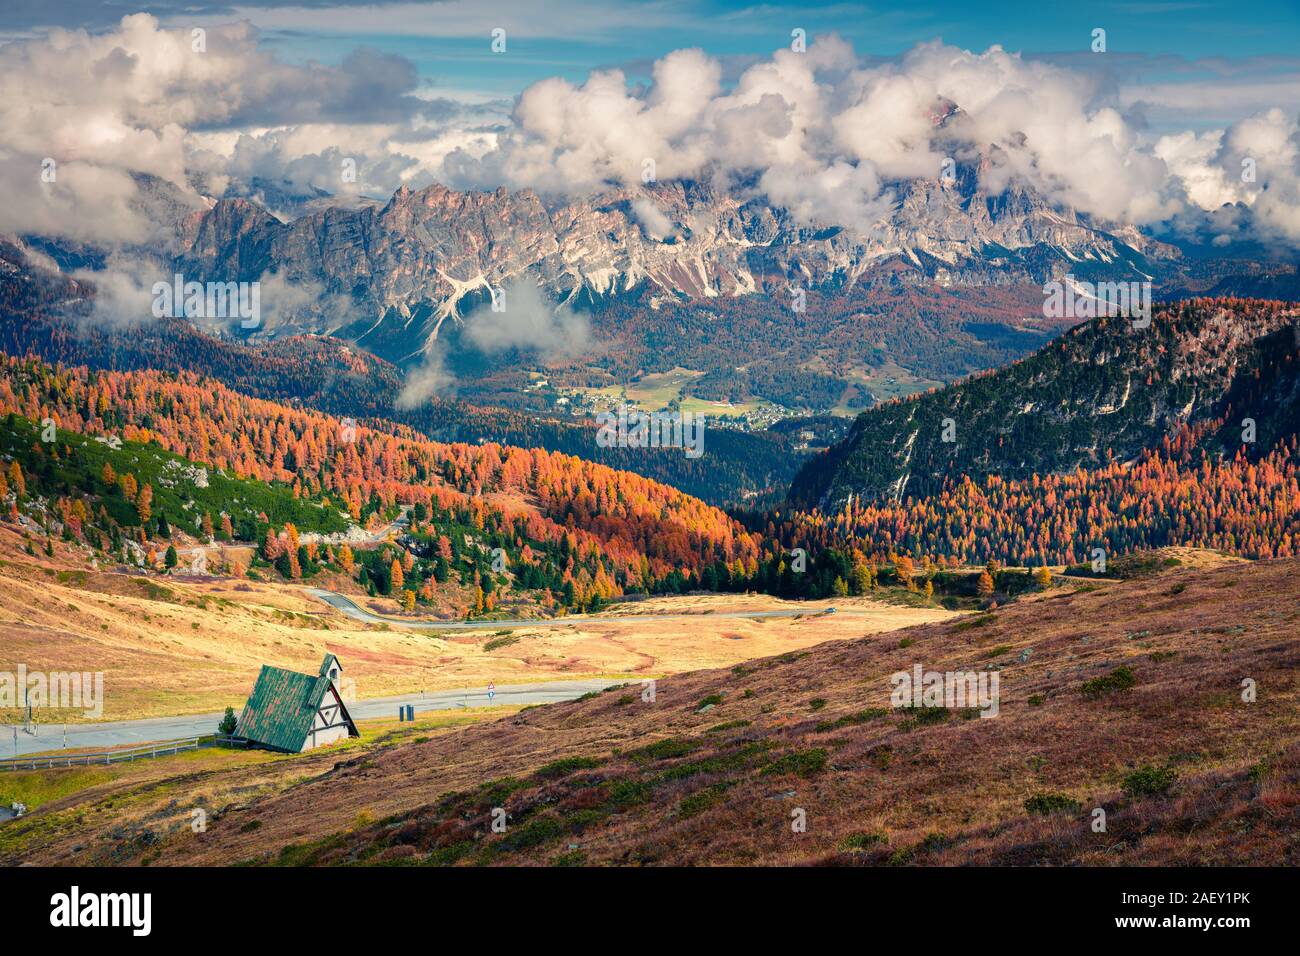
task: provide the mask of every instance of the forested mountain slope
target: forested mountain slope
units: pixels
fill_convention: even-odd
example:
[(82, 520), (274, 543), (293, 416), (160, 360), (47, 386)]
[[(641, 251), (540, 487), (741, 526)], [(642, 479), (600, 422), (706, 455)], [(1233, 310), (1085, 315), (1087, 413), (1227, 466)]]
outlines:
[[(791, 487), (790, 500), (799, 506), (833, 508), (856, 496), (868, 501), (933, 495), (958, 476), (1018, 479), (1103, 467), (1136, 458), (1185, 426), (1214, 423), (1205, 447), (1231, 455), (1242, 448), (1251, 458), (1268, 453), (1278, 439), (1296, 433), (1300, 402), (1297, 354), (1300, 344), (1300, 309), (1291, 303), (1230, 299), (1194, 299), (1156, 307), (1149, 326), (1141, 329), (1122, 318), (1096, 319), (1071, 330), (1024, 360), (942, 389), (875, 407), (860, 415), (844, 441), (805, 464)], [(1254, 420), (1253, 440), (1244, 419)]]
[(721, 511), (675, 489), (639, 476), (557, 453), (500, 446), (435, 443), (402, 426), (389, 423), (353, 427), (321, 413), (246, 396), (193, 373), (102, 372), (7, 357), (0, 361), (0, 410), (37, 423), (49, 419), (60, 429), (148, 444), (242, 478), (289, 485), (296, 496), (328, 496), (356, 518), (368, 503), (422, 505), (429, 510), (466, 509), (480, 521), (503, 520), (506, 527), (519, 527), (518, 536), (545, 542), (566, 540), (574, 571), (588, 559), (590, 576), (607, 578), (611, 595), (629, 587), (643, 587), (672, 574), (690, 576), (714, 561), (752, 563), (758, 551), (754, 539)]
[[(798, 451), (796, 433), (779, 429), (751, 432), (720, 428), (710, 428), (705, 459), (687, 459), (679, 449), (602, 448), (596, 444), (594, 423), (476, 404), (454, 398), (429, 397), (413, 408), (398, 405), (404, 378), (397, 366), (330, 336), (302, 335), (247, 343), (214, 336), (181, 319), (164, 318), (123, 326), (47, 314), (38, 308), (8, 308), (0, 298), (0, 351), (19, 357), (34, 355), (48, 362), (111, 370), (189, 371), (211, 377), (236, 390), (265, 399), (298, 403), (331, 414), (358, 419), (383, 418), (409, 425), (435, 441), (474, 443), (484, 441), (562, 452), (661, 481), (716, 505), (780, 498), (807, 452)], [(10, 287), (16, 305), (32, 292)], [(818, 427), (834, 435), (841, 419)]]

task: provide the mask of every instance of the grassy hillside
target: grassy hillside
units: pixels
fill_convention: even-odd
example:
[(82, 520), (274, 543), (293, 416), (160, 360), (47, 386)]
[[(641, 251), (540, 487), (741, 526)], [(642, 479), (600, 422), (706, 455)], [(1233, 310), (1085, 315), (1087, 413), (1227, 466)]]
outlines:
[[(182, 810), (220, 780), (173, 780), (165, 795), (174, 809), (159, 814), (164, 797), (133, 793), (131, 813), (97, 814), (103, 795), (88, 793), (14, 828), (0, 859), (40, 862), (275, 863), (499, 864), (924, 864), (928, 863), (1289, 864), (1300, 862), (1300, 654), (1296, 645), (1300, 560), (1169, 571), (1122, 582), (1092, 582), (971, 618), (818, 647), (659, 681), (651, 704), (636, 684), (570, 703), (526, 710), (509, 718), (319, 768), (289, 790), (263, 790), (221, 810), (200, 838), (188, 833)], [(892, 708), (890, 676), (919, 664), (929, 670), (998, 671), (1001, 679), (1000, 713), (989, 720), (961, 710)], [(491, 831), (492, 810), (508, 813), (505, 833)], [(1254, 682), (1257, 699), (1243, 700), (1245, 678)], [(1097, 808), (1105, 811), (1105, 832), (1093, 829)]]
[[(570, 617), (549, 625), (503, 627), (486, 621), (481, 628), (432, 633), (389, 624), (364, 624), (311, 597), (300, 585), (263, 572), (263, 580), (218, 575), (121, 573), (126, 569), (93, 568), (80, 544), (54, 539), (52, 556), (23, 550), (34, 538), (0, 519), (0, 672), (14, 672), (21, 662), (35, 671), (102, 671), (105, 676), (105, 719), (115, 720), (217, 711), (242, 704), (263, 663), (313, 673), (326, 651), (340, 656), (361, 698), (482, 685), (621, 676), (636, 680), (705, 667), (728, 666), (743, 660), (953, 616), (939, 607), (909, 607), (864, 600), (837, 603), (861, 612), (818, 618), (819, 605), (793, 605), (763, 596), (659, 598), (613, 607), (611, 618)], [(428, 607), (406, 616), (394, 597), (370, 597), (344, 575), (324, 570), (310, 583), (347, 593), (372, 612), (397, 618), (433, 618)], [(727, 609), (751, 612), (808, 611), (806, 619), (734, 619), (718, 615)], [(36, 716), (41, 724), (84, 721), (81, 711), (45, 710)], [(634, 616), (653, 612), (696, 615), (692, 620), (644, 620)], [(19, 711), (0, 709), (0, 723), (18, 721)]]

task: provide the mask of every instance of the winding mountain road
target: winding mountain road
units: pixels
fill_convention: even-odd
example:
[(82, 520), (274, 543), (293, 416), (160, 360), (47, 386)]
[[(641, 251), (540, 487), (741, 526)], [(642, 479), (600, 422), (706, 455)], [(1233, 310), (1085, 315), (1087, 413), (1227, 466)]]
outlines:
[(832, 608), (797, 610), (741, 611), (716, 611), (670, 614), (661, 613), (604, 615), (576, 615), (547, 619), (514, 619), (467, 621), (454, 621), (400, 618), (377, 614), (362, 607), (349, 597), (320, 588), (306, 587), (306, 591), (314, 597), (334, 607), (349, 617), (365, 623), (394, 625), (423, 630), (480, 630), (498, 628), (561, 626), (588, 623), (638, 621), (786, 618), (814, 616), (831, 613), (849, 616), (870, 616), (870, 612), (850, 610), (838, 611)]
[[(0, 727), (0, 758), (68, 750), (100, 750), (213, 733), (223, 714), (210, 714), (67, 725), (65, 742), (63, 724), (38, 725), (36, 736)], [(849, 616), (867, 616), (870, 612), (821, 608), (798, 610), (716, 611), (671, 614), (659, 613), (636, 614), (574, 615), (550, 619), (485, 620), (477, 622), (407, 619), (377, 614), (358, 605), (352, 598), (322, 588), (304, 587), (306, 592), (357, 621), (429, 631), (481, 630), (523, 627), (548, 627), (622, 621), (645, 621), (788, 618), (836, 613)], [(399, 705), (413, 704), (417, 711), (426, 711), (508, 704), (520, 706), (564, 701), (623, 682), (608, 678), (507, 685), (500, 685), (491, 699), (485, 686), (436, 691), (354, 701), (348, 707), (356, 719), (395, 716)]]

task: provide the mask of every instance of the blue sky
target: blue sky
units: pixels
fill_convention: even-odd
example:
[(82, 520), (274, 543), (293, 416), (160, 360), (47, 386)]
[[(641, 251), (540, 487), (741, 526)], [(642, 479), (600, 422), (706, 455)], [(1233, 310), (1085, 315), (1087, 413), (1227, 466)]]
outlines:
[[(673, 49), (697, 46), (718, 57), (760, 57), (789, 42), (789, 30), (798, 25), (813, 34), (836, 31), (864, 55), (895, 56), (919, 42), (936, 38), (976, 51), (994, 44), (1032, 56), (1076, 55), (1087, 50), (1092, 28), (1105, 27), (1113, 58), (1136, 56), (1164, 61), (1240, 61), (1271, 56), (1300, 59), (1300, 0), (1008, 0), (998, 3), (958, 0), (803, 3), (755, 0), (416, 0), (366, 3), (355, 0), (58, 0), (5, 0), (0, 6), (0, 38), (43, 32), (50, 27), (107, 29), (128, 12), (147, 11), (173, 26), (198, 21), (249, 20), (263, 29), (265, 40), (293, 57), (335, 62), (360, 43), (408, 56), (429, 80), (486, 91), (511, 92), (536, 79), (557, 74), (579, 80), (594, 66), (646, 63)], [(490, 57), (487, 34), (494, 25), (507, 28), (511, 53), (506, 59)]]
[[(557, 75), (578, 81), (595, 67), (621, 66), (634, 78), (643, 78), (652, 60), (677, 47), (698, 47), (738, 65), (788, 44), (792, 27), (803, 27), (811, 35), (833, 31), (851, 41), (860, 54), (893, 57), (922, 41), (937, 39), (978, 51), (994, 44), (1031, 56), (1078, 60), (1086, 67), (1101, 65), (1088, 48), (1094, 27), (1106, 29), (1110, 65), (1142, 80), (1191, 79), (1215, 73), (1267, 75), (1280, 69), (1294, 70), (1300, 57), (1300, 4), (1294, 0), (1252, 0), (1248, 3), (1138, 2), (1060, 3), (1020, 0), (1005, 3), (943, 2), (804, 3), (747, 3), (730, 0), (596, 3), (579, 0), (522, 4), (478, 0), (470, 5), (452, 2), (374, 8), (363, 16), (344, 6), (328, 12), (242, 7), (238, 12), (266, 28), (266, 39), (290, 57), (336, 61), (360, 43), (409, 57), (427, 80), (439, 86), (510, 95), (534, 80)], [(494, 56), (488, 48), (491, 23), (507, 29), (508, 56)]]
[[(895, 57), (921, 42), (935, 39), (978, 52), (996, 44), (1030, 58), (1040, 57), (1103, 73), (1118, 87), (1184, 85), (1206, 93), (1204, 98), (1185, 96), (1182, 110), (1151, 112), (1150, 127), (1208, 128), (1236, 120), (1263, 107), (1300, 101), (1300, 0), (1012, 0), (996, 3), (973, 0), (881, 0), (817, 3), (753, 0), (413, 0), (364, 3), (350, 0), (27, 0), (0, 2), (0, 38), (39, 35), (53, 26), (107, 30), (125, 14), (145, 10), (170, 27), (248, 20), (261, 30), (262, 43), (294, 62), (338, 63), (360, 45), (409, 58), (430, 92), (455, 98), (509, 100), (532, 82), (555, 75), (578, 83), (596, 68), (621, 67), (633, 81), (646, 80), (652, 61), (677, 48), (700, 47), (723, 62), (728, 77), (790, 42), (790, 29), (801, 26), (812, 37), (832, 31), (846, 38), (862, 56)], [(492, 55), (489, 34), (494, 27), (506, 28), (508, 55)], [(1098, 57), (1089, 50), (1093, 28), (1106, 29), (1108, 54)]]

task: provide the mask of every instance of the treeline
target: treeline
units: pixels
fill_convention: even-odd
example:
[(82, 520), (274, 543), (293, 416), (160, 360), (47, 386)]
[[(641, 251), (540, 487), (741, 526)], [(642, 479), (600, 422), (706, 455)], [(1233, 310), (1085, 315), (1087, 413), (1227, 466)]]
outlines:
[(992, 560), (1028, 566), (1084, 563), (1098, 547), (1111, 556), (1171, 545), (1218, 549), (1252, 559), (1300, 556), (1300, 451), (1294, 434), (1253, 461), (1242, 451), (1230, 459), (1208, 452), (1197, 441), (1223, 424), (1213, 420), (1196, 429), (1184, 429), (1130, 466), (1112, 462), (1104, 468), (1014, 480), (991, 475), (979, 480), (964, 475), (948, 480), (936, 495), (894, 503), (854, 500), (837, 512), (795, 512), (768, 522), (768, 533), (814, 550), (853, 546), (878, 557), (894, 553), (977, 565)]
[(386, 508), (421, 503), (428, 509), (463, 508), (483, 519), (495, 512), (521, 516), (530, 541), (554, 543), (568, 535), (580, 555), (593, 551), (605, 557), (627, 582), (647, 588), (673, 571), (696, 572), (707, 563), (755, 555), (756, 542), (729, 516), (677, 490), (636, 475), (560, 454), (499, 446), (434, 443), (399, 425), (379, 423), (354, 428), (322, 414), (245, 396), (191, 373), (97, 372), (8, 357), (0, 363), (0, 413), (11, 412), (32, 421), (51, 419), (63, 430), (149, 444), (240, 478), (286, 485), (296, 498), (328, 499), (359, 520), (364, 506), (374, 498)]
[(414, 408), (397, 407), (403, 380), (399, 368), (335, 338), (306, 335), (249, 344), (213, 337), (184, 320), (165, 318), (128, 329), (0, 309), (0, 351), (17, 357), (36, 356), (48, 363), (114, 371), (188, 372), (213, 377), (234, 390), (253, 397), (309, 407), (330, 414), (362, 420), (383, 419), (410, 426), (432, 440), (445, 443), (476, 443), (480, 441), (560, 452), (639, 474), (720, 506), (781, 499), (804, 456), (785, 432), (749, 433), (710, 428), (705, 458), (688, 460), (680, 450), (601, 448), (595, 443), (595, 424), (435, 397)]

